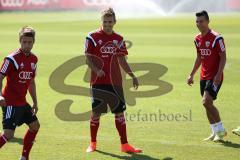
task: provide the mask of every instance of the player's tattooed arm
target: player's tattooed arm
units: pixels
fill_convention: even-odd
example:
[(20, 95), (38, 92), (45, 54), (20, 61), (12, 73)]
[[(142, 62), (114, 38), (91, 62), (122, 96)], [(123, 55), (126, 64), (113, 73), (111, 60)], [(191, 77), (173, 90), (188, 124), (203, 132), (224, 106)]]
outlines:
[(2, 97), (2, 83), (5, 76), (4, 75), (0, 73), (0, 106), (6, 106), (6, 103), (4, 97)]
[(222, 79), (222, 75), (226, 62), (226, 51), (219, 53), (220, 57), (219, 68), (217, 73), (215, 77), (214, 78), (214, 83), (215, 85), (219, 85), (220, 84)]
[(196, 72), (200, 66), (201, 64), (201, 58), (199, 53), (197, 53), (197, 56), (192, 70), (189, 76), (188, 75), (187, 84), (191, 86), (194, 82), (194, 80), (193, 79)]
[(126, 60), (125, 56), (122, 56), (118, 57), (118, 60), (120, 65), (127, 74), (131, 77), (132, 77), (133, 81), (133, 85), (135, 89), (137, 89), (139, 85), (138, 79), (136, 77), (132, 71), (127, 61)]
[(32, 110), (34, 115), (36, 115), (38, 111), (38, 104), (36, 90), (36, 86), (35, 79), (32, 79), (29, 86), (28, 90), (33, 102)]
[(101, 69), (97, 67), (96, 66), (93, 62), (92, 57), (94, 57), (90, 55), (92, 54), (86, 53), (85, 52), (86, 58), (86, 62), (87, 64), (90, 68), (92, 70), (96, 73), (98, 77), (100, 77), (105, 76), (105, 72)]

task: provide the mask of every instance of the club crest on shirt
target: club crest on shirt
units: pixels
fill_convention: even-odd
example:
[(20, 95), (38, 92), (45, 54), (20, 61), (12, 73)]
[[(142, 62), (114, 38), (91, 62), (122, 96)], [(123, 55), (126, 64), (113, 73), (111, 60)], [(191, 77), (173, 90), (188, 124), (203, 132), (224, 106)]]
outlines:
[(117, 45), (118, 44), (118, 40), (113, 40), (113, 44)]
[(36, 69), (36, 64), (35, 63), (31, 63), (31, 67), (33, 71), (34, 70)]
[(205, 45), (207, 48), (210, 46), (210, 42), (208, 41), (207, 42), (206, 40)]

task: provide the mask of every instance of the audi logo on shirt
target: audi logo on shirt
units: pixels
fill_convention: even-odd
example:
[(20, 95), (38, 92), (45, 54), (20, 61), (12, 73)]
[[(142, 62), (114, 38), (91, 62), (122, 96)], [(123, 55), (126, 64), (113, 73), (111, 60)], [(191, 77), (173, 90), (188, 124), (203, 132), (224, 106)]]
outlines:
[(104, 46), (103, 45), (100, 49), (101, 53), (106, 54), (116, 54), (117, 49), (116, 46), (117, 45), (115, 45), (111, 42), (106, 43)]
[(19, 73), (19, 78), (22, 80), (28, 80), (32, 79), (33, 72), (20, 71), (22, 72)]
[(200, 49), (200, 52), (201, 56), (210, 56), (211, 54), (211, 50), (209, 49)]

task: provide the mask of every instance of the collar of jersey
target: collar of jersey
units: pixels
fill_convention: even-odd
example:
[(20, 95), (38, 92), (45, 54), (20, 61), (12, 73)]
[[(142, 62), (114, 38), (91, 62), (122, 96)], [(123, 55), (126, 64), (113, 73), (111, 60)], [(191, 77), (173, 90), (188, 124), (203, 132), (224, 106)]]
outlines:
[(31, 55), (31, 51), (30, 54), (28, 56), (23, 52), (21, 48), (19, 48), (20, 54), (21, 54), (26, 57), (29, 57)]
[(204, 38), (208, 35), (210, 35), (208, 34), (212, 32), (211, 31), (213, 30), (209, 29), (208, 33), (205, 35), (201, 37)]

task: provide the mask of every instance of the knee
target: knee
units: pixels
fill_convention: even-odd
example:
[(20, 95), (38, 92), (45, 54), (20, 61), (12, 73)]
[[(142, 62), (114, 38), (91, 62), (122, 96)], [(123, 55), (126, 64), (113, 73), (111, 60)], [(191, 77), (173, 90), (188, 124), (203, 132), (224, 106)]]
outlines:
[(203, 106), (207, 109), (211, 107), (212, 105), (212, 100), (208, 98), (203, 98), (202, 101)]
[(29, 129), (32, 131), (38, 131), (40, 128), (40, 124), (37, 120), (37, 122), (33, 123), (35, 124), (29, 125)]
[(8, 141), (12, 139), (13, 139), (14, 135), (14, 132), (12, 131), (4, 131), (3, 136), (4, 134), (4, 136)]
[(122, 112), (118, 113), (115, 113), (115, 116), (119, 117), (120, 116), (124, 116), (124, 113)]
[(101, 113), (92, 112), (92, 118), (96, 119), (100, 119)]

